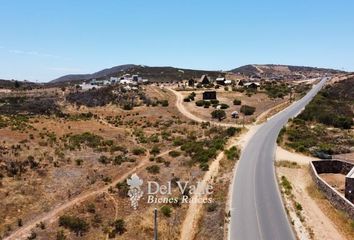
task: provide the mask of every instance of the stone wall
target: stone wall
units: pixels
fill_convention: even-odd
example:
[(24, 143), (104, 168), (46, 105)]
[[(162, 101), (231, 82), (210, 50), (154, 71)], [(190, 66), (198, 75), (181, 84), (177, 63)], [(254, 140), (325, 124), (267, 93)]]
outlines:
[(313, 164), (317, 172), (317, 174), (328, 173), (340, 173), (344, 175), (347, 175), (351, 170), (354, 166), (354, 164), (348, 162), (337, 160), (322, 160), (318, 161), (312, 161)]
[(336, 190), (333, 188), (320, 177), (319, 174), (324, 173), (337, 173), (348, 174), (354, 165), (347, 162), (336, 160), (321, 160), (319, 161), (312, 161), (310, 164), (310, 171), (313, 179), (320, 190), (322, 190), (325, 195), (331, 203), (333, 205), (338, 209), (342, 210), (348, 214), (350, 218), (354, 220), (354, 204), (347, 199)]
[(345, 196), (349, 201), (353, 203), (354, 201), (354, 178), (350, 177), (346, 177), (345, 188)]

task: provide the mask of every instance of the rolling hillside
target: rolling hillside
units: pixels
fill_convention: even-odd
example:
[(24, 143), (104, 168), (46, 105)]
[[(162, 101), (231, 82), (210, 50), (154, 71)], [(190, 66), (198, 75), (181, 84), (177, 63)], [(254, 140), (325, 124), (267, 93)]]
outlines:
[(302, 74), (304, 75), (320, 73), (331, 73), (333, 74), (337, 73), (341, 73), (342, 71), (331, 69), (320, 68), (310, 67), (298, 66), (280, 65), (276, 65), (270, 64), (262, 65), (254, 64), (252, 65), (247, 65), (231, 70), (231, 72), (241, 74), (248, 76), (255, 75), (263, 75), (267, 76), (272, 75), (283, 75)]
[(102, 70), (98, 72), (91, 74), (87, 74), (67, 75), (56, 79), (50, 82), (52, 84), (58, 84), (66, 82), (80, 82), (88, 80), (93, 78), (100, 79), (110, 77), (117, 77), (121, 76), (125, 74), (137, 74), (143, 77), (148, 79), (153, 82), (166, 82), (184, 79), (195, 78), (199, 78), (202, 74), (207, 74), (213, 78), (220, 76), (224, 76), (224, 73), (217, 71), (191, 70), (193, 69), (183, 69), (171, 67), (151, 67), (139, 65), (134, 65), (130, 64), (128, 65), (122, 65), (107, 69)]

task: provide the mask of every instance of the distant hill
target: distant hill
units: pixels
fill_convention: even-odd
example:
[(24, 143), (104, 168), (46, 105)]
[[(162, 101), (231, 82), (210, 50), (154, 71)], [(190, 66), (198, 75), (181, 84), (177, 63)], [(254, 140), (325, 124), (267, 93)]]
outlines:
[[(50, 85), (61, 85), (64, 83), (80, 83), (94, 78), (97, 79), (103, 79), (111, 77), (119, 77), (125, 74), (129, 74), (133, 75), (136, 74), (148, 79), (152, 82), (167, 82), (185, 79), (196, 78), (200, 78), (202, 74), (206, 74), (213, 78), (216, 78), (220, 76), (225, 76), (225, 72), (217, 71), (196, 70), (190, 69), (184, 69), (166, 66), (156, 67), (142, 66), (144, 65), (125, 64), (127, 65), (121, 65), (106, 69), (90, 74), (71, 74), (60, 77), (49, 82)], [(319, 73), (342, 73), (342, 71), (337, 70), (320, 68), (299, 66), (279, 65), (265, 64), (267, 65), (252, 64), (254, 65), (247, 65), (228, 71), (235, 73), (242, 74), (246, 76), (252, 76), (256, 75), (261, 76), (296, 76), (307, 77)]]
[(127, 65), (122, 65), (107, 69), (102, 70), (98, 72), (91, 74), (78, 74), (66, 75), (49, 82), (51, 84), (58, 84), (70, 82), (71, 83), (77, 83), (95, 78), (96, 79), (102, 79), (110, 77), (117, 77), (121, 76), (125, 74), (137, 74), (153, 82), (166, 82), (184, 79), (196, 78), (200, 78), (204, 74), (208, 74), (210, 77), (215, 78), (219, 76), (224, 76), (225, 74), (219, 71), (209, 71), (199, 70), (185, 69), (170, 67), (153, 67), (138, 65), (129, 64)]
[(309, 74), (324, 73), (343, 73), (343, 71), (336, 70), (332, 69), (319, 68), (302, 66), (279, 65), (268, 64), (262, 65), (258, 64), (254, 64), (252, 65), (247, 65), (236, 68), (232, 70), (231, 71), (231, 72), (241, 74), (248, 76), (257, 75), (267, 75), (265, 76), (274, 75), (284, 75), (301, 74), (305, 75)]
[(23, 81), (11, 80), (0, 79), (0, 90), (1, 88), (6, 89), (11, 89), (20, 88), (22, 89), (37, 86), (38, 84), (31, 82), (27, 81)]
[(114, 66), (116, 67), (109, 68), (96, 72), (92, 74), (72, 74), (63, 76), (49, 82), (52, 83), (70, 82), (75, 81), (81, 81), (88, 80), (94, 78), (98, 79), (101, 78), (108, 76), (113, 76), (131, 68), (137, 67), (137, 65), (129, 64), (125, 64), (127, 65)]

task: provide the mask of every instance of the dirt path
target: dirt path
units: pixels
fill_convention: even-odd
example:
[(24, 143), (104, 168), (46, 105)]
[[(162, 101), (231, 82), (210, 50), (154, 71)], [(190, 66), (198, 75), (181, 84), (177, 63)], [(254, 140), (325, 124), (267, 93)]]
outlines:
[(180, 240), (190, 240), (194, 239), (196, 232), (198, 220), (201, 215), (202, 204), (193, 202), (194, 198), (204, 198), (208, 197), (201, 194), (206, 188), (207, 184), (211, 183), (214, 177), (217, 175), (219, 167), (220, 160), (224, 157), (224, 153), (222, 151), (217, 157), (211, 164), (208, 171), (205, 174), (202, 181), (203, 184), (198, 185), (195, 193), (192, 198), (192, 203), (190, 203), (185, 217), (183, 222), (181, 231)]
[[(90, 197), (106, 192), (110, 187), (114, 187), (118, 183), (125, 180), (128, 177), (135, 172), (142, 169), (143, 167), (149, 163), (150, 154), (147, 154), (144, 158), (138, 165), (131, 169), (121, 176), (116, 179), (111, 183), (95, 190), (89, 191), (69, 200), (69, 201), (61, 205), (55, 207), (51, 210), (49, 212), (45, 213), (28, 223), (23, 225), (23, 226), (12, 233), (7, 237), (3, 240), (13, 240), (26, 239), (28, 235), (31, 231), (40, 222), (45, 222), (48, 224), (52, 223), (58, 218), (60, 213), (69, 208), (77, 204), (81, 203)], [(168, 150), (161, 153), (156, 156), (163, 156), (169, 153), (172, 150)]]
[[(336, 226), (310, 195), (307, 188), (311, 185), (312, 181), (311, 177), (307, 169), (309, 162), (317, 159), (312, 157), (307, 156), (297, 153), (288, 151), (278, 146), (276, 150), (276, 161), (289, 161), (298, 163), (302, 168), (292, 168), (280, 167), (276, 170), (278, 177), (285, 175), (291, 183), (293, 188), (292, 192), (296, 201), (300, 203), (303, 207), (302, 214), (305, 218), (305, 222), (297, 221), (296, 220), (294, 225), (298, 235), (303, 236), (301, 239), (309, 239), (310, 231), (312, 231), (314, 235), (313, 239), (337, 239), (339, 240), (346, 239), (338, 230)], [(289, 213), (293, 218), (296, 218), (296, 214), (293, 208), (289, 207), (292, 203), (287, 201), (286, 204), (288, 205)]]
[(295, 152), (291, 152), (279, 146), (277, 146), (276, 151), (276, 160), (279, 161), (285, 160), (286, 161), (296, 162), (301, 165), (304, 165), (308, 166), (309, 162), (314, 160), (318, 160), (317, 158), (306, 156)]
[[(298, 169), (286, 168), (282, 167), (277, 170), (279, 176), (285, 175), (291, 183), (293, 188), (292, 192), (296, 201), (300, 203), (303, 209), (302, 214), (306, 220), (301, 224), (310, 228), (314, 235), (313, 239), (331, 239), (342, 240), (346, 239), (338, 230), (336, 226), (328, 216), (322, 210), (318, 205), (314, 199), (309, 195), (307, 188), (311, 183), (312, 181), (311, 177), (306, 167), (303, 167)], [(309, 235), (304, 233), (301, 235)], [(303, 227), (301, 230), (304, 231)], [(295, 213), (293, 215), (297, 216)]]
[[(177, 98), (176, 102), (176, 106), (179, 111), (185, 116), (188, 118), (197, 122), (210, 122), (210, 124), (219, 126), (228, 127), (242, 127), (244, 126), (236, 124), (228, 123), (216, 122), (203, 119), (191, 113), (184, 107), (183, 102), (184, 97), (183, 96), (181, 93), (175, 90), (174, 90), (170, 87), (169, 87), (165, 89), (167, 89), (175, 94)], [(249, 125), (245, 125), (246, 129), (247, 128), (251, 127)]]

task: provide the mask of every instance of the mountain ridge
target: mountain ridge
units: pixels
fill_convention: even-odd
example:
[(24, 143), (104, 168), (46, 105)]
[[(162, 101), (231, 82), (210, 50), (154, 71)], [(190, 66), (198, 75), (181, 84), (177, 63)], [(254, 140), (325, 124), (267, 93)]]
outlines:
[[(222, 71), (202, 70), (178, 68), (169, 66), (148, 66), (132, 64), (124, 64), (101, 70), (93, 73), (85, 74), (70, 74), (62, 76), (45, 83), (45, 84), (56, 85), (64, 83), (80, 83), (94, 78), (98, 79), (102, 79), (113, 76), (118, 77), (124, 74), (138, 74), (145, 78), (147, 78), (152, 81), (173, 81), (183, 79), (196, 78), (200, 78), (202, 74), (207, 74), (214, 78), (223, 76), (227, 73), (234, 73), (247, 76), (258, 75), (263, 75), (268, 76), (274, 74), (281, 74), (306, 73), (312, 72), (319, 73), (346, 73), (343, 71), (334, 69), (305, 66), (284, 65), (278, 64), (250, 64), (241, 66), (228, 71)], [(3, 80), (2, 85), (5, 85), (5, 81), (11, 81), (9, 80)]]

